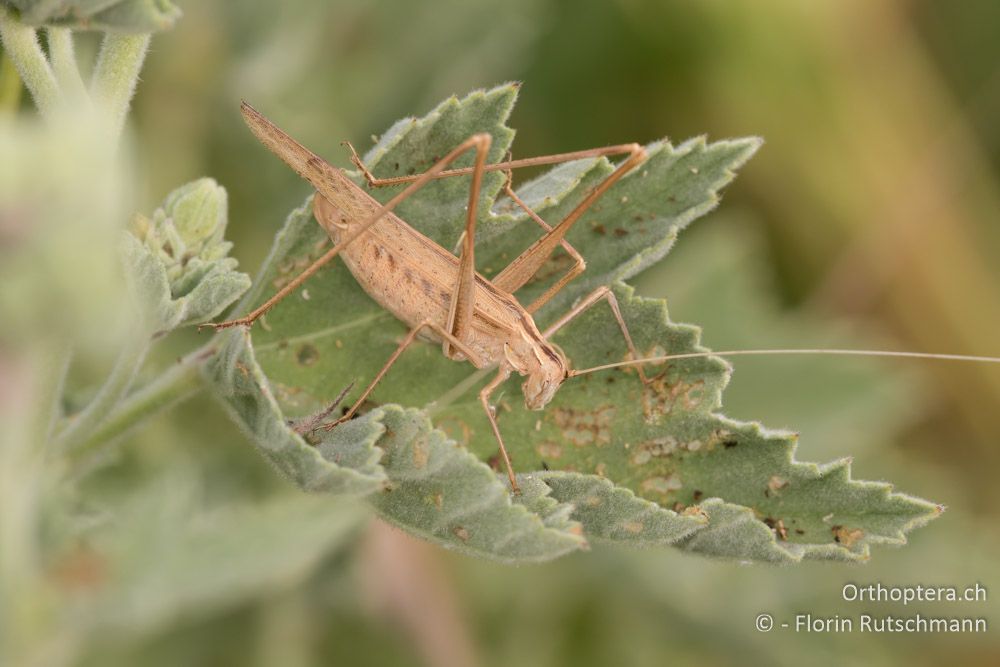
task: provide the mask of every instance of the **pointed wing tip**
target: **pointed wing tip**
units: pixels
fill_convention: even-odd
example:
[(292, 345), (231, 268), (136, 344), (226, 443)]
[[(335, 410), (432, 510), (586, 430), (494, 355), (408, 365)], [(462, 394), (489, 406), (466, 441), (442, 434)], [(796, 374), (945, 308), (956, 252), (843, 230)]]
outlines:
[(260, 118), (261, 114), (245, 100), (241, 98), (240, 106), (240, 110), (245, 119), (256, 118)]

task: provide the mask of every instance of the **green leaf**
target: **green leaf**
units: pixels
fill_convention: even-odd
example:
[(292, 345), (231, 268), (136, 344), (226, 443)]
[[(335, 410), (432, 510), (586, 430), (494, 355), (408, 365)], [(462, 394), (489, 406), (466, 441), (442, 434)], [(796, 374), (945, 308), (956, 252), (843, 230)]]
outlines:
[(514, 503), (507, 485), (489, 468), (439, 430), (433, 429), (427, 417), (418, 410), (386, 406), (384, 420), (387, 434), (379, 444), (387, 452), (383, 463), (390, 480), (389, 489), (370, 500), (385, 519), (441, 546), (468, 554), (508, 563), (545, 561), (586, 546), (580, 526), (567, 518), (571, 509), (547, 497), (547, 487), (543, 484), (529, 484)]
[[(295, 584), (315, 570), (323, 558), (346, 543), (366, 516), (350, 503), (331, 498), (300, 494), (273, 498), (259, 504), (247, 502), (205, 511), (201, 493), (190, 480), (177, 479), (176, 472), (131, 498), (126, 511), (88, 537), (86, 551), (66, 554), (65, 567), (71, 567), (74, 560), (98, 561), (101, 571), (110, 573), (110, 579), (101, 583), (95, 603), (86, 607), (86, 618), (78, 619), (82, 627), (106, 631), (120, 641), (123, 633), (137, 635), (190, 615), (208, 615)], [(195, 470), (186, 471), (196, 479)]]
[[(501, 160), (510, 147), (514, 134), (505, 124), (515, 102), (519, 85), (509, 84), (487, 91), (475, 91), (461, 100), (454, 96), (446, 100), (422, 119), (406, 118), (396, 122), (365, 157), (366, 166), (376, 177), (387, 178), (424, 172), (446, 154), (475, 133), (488, 133), (494, 138), (487, 161), (494, 162)], [(469, 197), (468, 179), (463, 178), (435, 180), (400, 204), (396, 212), (405, 220), (422, 220), (421, 231), (444, 247), (453, 249), (463, 229)], [(502, 173), (492, 172), (484, 175), (479, 204), (479, 211), (488, 212), (506, 180)], [(397, 187), (371, 190), (372, 195), (383, 203), (399, 192)], [(452, 169), (473, 165), (474, 152), (470, 151), (452, 164)]]
[(77, 29), (132, 33), (146, 33), (170, 29), (181, 16), (181, 10), (168, 0), (6, 0), (2, 3), (19, 11), (21, 21), (32, 26), (51, 25), (69, 27)]
[(704, 528), (708, 524), (707, 516), (700, 508), (692, 507), (680, 513), (665, 509), (653, 502), (638, 497), (628, 489), (617, 486), (600, 476), (558, 471), (540, 473), (538, 477), (551, 489), (551, 495), (574, 508), (572, 516), (581, 522), (587, 535), (607, 541), (621, 542), (634, 546), (659, 546), (670, 545)]
[(132, 232), (124, 235), (122, 249), (130, 284), (152, 330), (168, 331), (183, 325), (203, 322), (218, 315), (250, 287), (250, 277), (235, 270), (236, 260), (227, 256), (232, 244), (223, 240), (227, 221), (227, 199), (225, 189), (206, 177), (190, 183), (172, 192), (150, 220), (140, 216), (134, 221)]
[[(567, 240), (587, 259), (587, 270), (546, 305), (538, 319), (545, 323), (565, 311), (574, 301), (597, 287), (630, 277), (660, 260), (672, 247), (678, 232), (694, 220), (716, 207), (719, 199), (718, 191), (734, 178), (735, 171), (751, 157), (761, 144), (760, 139), (752, 138), (706, 143), (705, 138), (696, 138), (675, 147), (665, 141), (655, 142), (646, 147), (649, 158), (641, 166), (625, 175), (582, 218), (567, 235)], [(575, 208), (591, 189), (613, 171), (614, 165), (605, 158), (567, 163), (518, 188), (518, 195), (552, 226)], [(540, 229), (520, 213), (509, 220), (500, 220), (482, 237), (489, 242), (478, 257), (478, 266), (488, 275), (495, 273), (540, 235)], [(522, 303), (531, 303), (568, 268), (569, 255), (560, 254), (517, 294)], [(497, 204), (497, 210), (507, 213), (515, 210), (505, 198)]]
[(291, 428), (274, 398), (269, 383), (256, 362), (249, 335), (243, 328), (225, 332), (220, 338), (220, 349), (205, 366), (206, 377), (212, 384), (232, 417), (252, 439), (266, 459), (284, 476), (303, 490), (345, 494), (368, 494), (382, 487), (387, 478), (378, 462), (382, 452), (373, 446), (385, 429), (379, 421), (381, 414), (378, 410), (330, 432), (322, 432), (322, 440), (315, 446), (309, 444)]
[[(575, 473), (577, 478), (553, 478), (548, 500), (573, 506), (571, 517), (583, 524), (586, 535), (638, 545), (672, 543), (703, 553), (746, 560), (793, 561), (806, 557), (854, 559), (865, 557), (870, 544), (901, 542), (906, 531), (938, 514), (935, 505), (890, 492), (887, 485), (851, 482), (845, 463), (822, 467), (793, 461), (795, 438), (718, 415), (730, 367), (719, 358), (697, 358), (646, 368), (652, 382), (643, 386), (634, 369), (618, 369), (569, 379), (543, 413), (530, 413), (518, 405), (519, 380), (511, 380), (496, 396), (501, 430), (519, 472), (548, 468)], [(666, 253), (680, 228), (716, 205), (719, 191), (760, 144), (754, 139), (708, 143), (699, 139), (673, 147), (663, 141), (650, 145), (650, 160), (616, 184), (574, 229), (571, 239), (588, 260), (589, 271), (539, 315), (548, 321), (585, 290), (637, 272)], [(348, 400), (356, 397), (398, 345), (407, 329), (370, 300), (341, 262), (334, 262), (272, 311), (254, 337), (258, 359), (289, 415), (319, 411), (348, 383), (357, 382)], [(405, 353), (368, 399), (376, 405), (424, 406), (438, 427), (484, 461), (496, 454), (496, 445), (475, 394), (487, 375), (443, 358), (435, 345), (416, 345)], [(421, 170), (473, 132), (496, 132), (496, 148), (506, 148), (510, 130), (499, 132), (517, 92), (513, 86), (446, 101), (424, 119), (397, 122), (369, 156), (377, 176), (389, 176)], [(636, 298), (628, 286), (618, 281), (613, 287), (642, 356), (700, 351), (698, 328), (669, 322), (664, 301)], [(245, 309), (256, 304), (319, 256), (330, 242), (305, 213), (285, 227)], [(560, 331), (554, 340), (579, 369), (625, 359), (626, 347), (608, 308), (600, 304)], [(468, 179), (439, 180), (406, 202), (404, 219), (449, 247), (460, 235)], [(592, 159), (559, 166), (519, 190), (552, 223), (557, 222), (612, 165)], [(511, 213), (507, 201), (491, 206), (496, 187), (491, 188), (476, 249), (485, 273), (493, 273), (541, 233), (535, 224)], [(419, 492), (395, 496), (423, 505), (407, 513), (401, 500), (394, 521), (413, 533), (441, 541), (446, 532)], [(545, 286), (545, 277), (518, 294), (526, 300)], [(554, 279), (561, 261), (558, 255), (541, 272)], [(608, 513), (585, 506), (595, 492)], [(390, 435), (393, 449), (411, 446), (396, 435)], [(377, 189), (372, 194), (385, 200), (398, 189)]]

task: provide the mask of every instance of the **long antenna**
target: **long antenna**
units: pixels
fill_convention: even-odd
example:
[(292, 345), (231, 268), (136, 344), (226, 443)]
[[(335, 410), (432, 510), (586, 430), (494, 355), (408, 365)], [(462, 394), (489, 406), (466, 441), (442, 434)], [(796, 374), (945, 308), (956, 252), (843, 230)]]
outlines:
[(896, 351), (878, 350), (832, 349), (815, 348), (813, 349), (767, 349), (712, 351), (681, 353), (612, 363), (570, 372), (569, 376), (577, 376), (599, 371), (650, 363), (659, 363), (674, 360), (713, 357), (784, 355), (831, 355), (877, 357), (893, 357), (989, 363), (1000, 363), (1000, 357)]

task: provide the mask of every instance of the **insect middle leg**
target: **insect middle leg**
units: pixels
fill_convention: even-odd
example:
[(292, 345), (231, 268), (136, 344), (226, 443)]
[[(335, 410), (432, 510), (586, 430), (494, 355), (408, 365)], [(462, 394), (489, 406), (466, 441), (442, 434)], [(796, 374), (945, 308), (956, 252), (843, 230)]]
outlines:
[(439, 324), (431, 320), (425, 320), (412, 329), (402, 341), (380, 370), (352, 406), (342, 417), (335, 421), (324, 425), (324, 429), (328, 430), (339, 424), (352, 418), (377, 385), (406, 349), (416, 340), (417, 336), (423, 329), (428, 328), (432, 330), (460, 351), (473, 363), (478, 365), (479, 361), (478, 355), (462, 341), (449, 332)]

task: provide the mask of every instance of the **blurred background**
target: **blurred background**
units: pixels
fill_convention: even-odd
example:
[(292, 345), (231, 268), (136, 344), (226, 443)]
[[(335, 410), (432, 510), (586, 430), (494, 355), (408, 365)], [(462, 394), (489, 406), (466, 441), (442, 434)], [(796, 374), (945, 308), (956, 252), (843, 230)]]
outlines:
[[(307, 186), (257, 144), (239, 119), (239, 99), (248, 100), (334, 164), (348, 166), (343, 139), (362, 147), (398, 117), (424, 114), (445, 97), (511, 80), (524, 82), (510, 125), (517, 129), (515, 158), (630, 141), (761, 135), (767, 143), (726, 191), (720, 209), (686, 230), (665, 260), (633, 281), (642, 294), (667, 298), (672, 319), (702, 325), (708, 347), (863, 347), (1000, 355), (1000, 3), (990, 0), (941, 3), (930, 0), (744, 0), (660, 1), (506, 0), (362, 1), (289, 0), (267, 4), (179, 0), (185, 16), (173, 30), (154, 36), (128, 129), (137, 210), (151, 211), (176, 185), (210, 175), (230, 192), (230, 237), (243, 270), (255, 271), (286, 213), (308, 193)], [(790, 623), (795, 613), (853, 616), (865, 612), (998, 618), (995, 602), (909, 605), (844, 603), (839, 594), (845, 583), (984, 585), (1000, 592), (1000, 484), (1000, 371), (990, 365), (793, 358), (740, 359), (724, 399), (729, 415), (800, 432), (799, 460), (819, 461), (853, 455), (856, 478), (893, 480), (899, 489), (947, 505), (945, 516), (913, 534), (907, 547), (877, 550), (865, 566), (813, 563), (782, 569), (703, 560), (669, 551), (624, 552), (602, 547), (543, 566), (508, 568), (457, 557), (374, 523), (343, 538), (307, 543), (310, 557), (281, 559), (263, 580), (205, 596), (201, 582), (137, 622), (124, 618), (87, 642), (83, 664), (214, 665), (615, 665), (1000, 664), (1000, 641), (993, 635), (898, 635), (759, 633), (753, 623), (760, 611)], [(246, 498), (279, 502), (295, 493), (266, 467), (217, 406), (198, 397), (125, 442), (120, 459), (89, 481), (107, 499), (160, 488), (178, 520)], [(153, 362), (164, 365), (197, 342), (193, 333), (172, 336)], [(71, 558), (67, 586), (79, 586), (81, 561)], [(230, 567), (213, 560), (205, 582)], [(365, 511), (337, 502), (328, 512)], [(96, 50), (96, 40), (79, 39), (80, 50)]]

